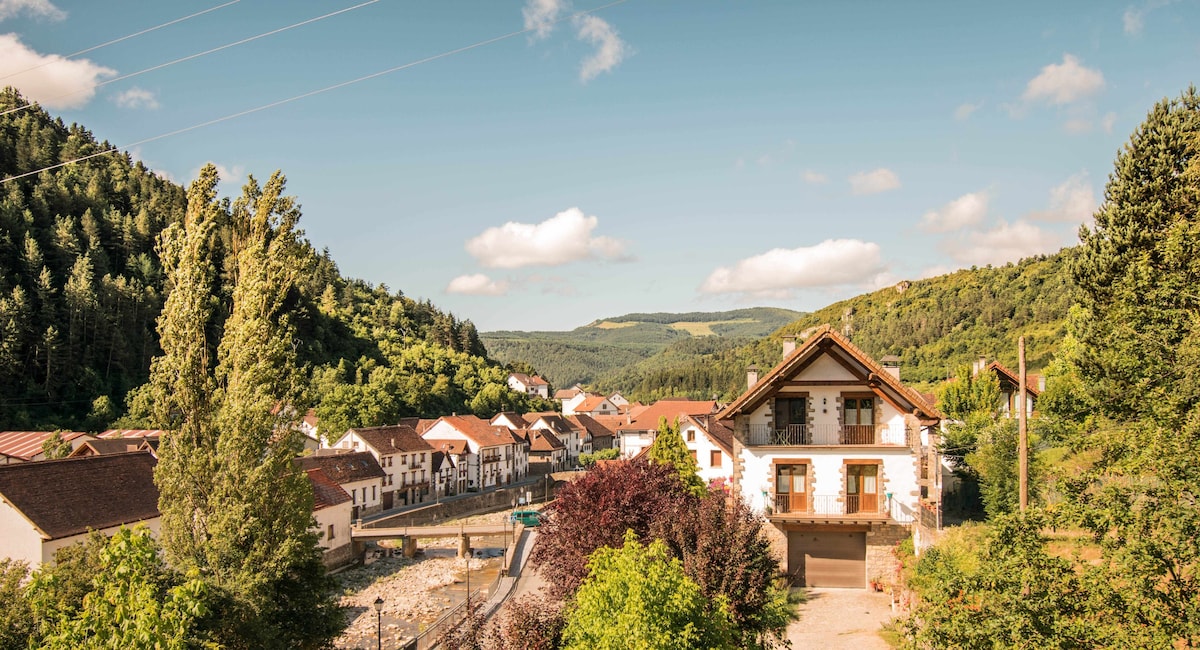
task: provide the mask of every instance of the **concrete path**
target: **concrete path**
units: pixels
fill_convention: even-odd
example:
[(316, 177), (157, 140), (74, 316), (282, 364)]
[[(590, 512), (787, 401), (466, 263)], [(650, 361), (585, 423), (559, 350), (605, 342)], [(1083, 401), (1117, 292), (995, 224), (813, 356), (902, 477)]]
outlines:
[(806, 590), (807, 601), (798, 607), (799, 619), (789, 626), (788, 638), (797, 650), (807, 648), (859, 650), (887, 650), (891, 647), (878, 634), (881, 625), (893, 618), (890, 595), (857, 589), (811, 588)]

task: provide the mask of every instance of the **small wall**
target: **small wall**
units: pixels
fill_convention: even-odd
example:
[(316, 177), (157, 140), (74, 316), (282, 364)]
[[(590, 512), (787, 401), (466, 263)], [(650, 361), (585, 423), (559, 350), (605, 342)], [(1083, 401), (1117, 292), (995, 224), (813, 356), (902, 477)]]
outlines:
[(540, 503), (553, 498), (557, 488), (556, 484), (551, 480), (528, 485), (497, 488), (448, 501), (428, 505), (362, 524), (364, 528), (394, 527), (404, 525), (430, 525), (434, 523), (487, 511), (509, 508), (514, 498), (519, 499), (532, 491), (533, 503)]
[(323, 563), (327, 571), (331, 571), (360, 561), (365, 550), (365, 545), (360, 542), (350, 542), (326, 551), (323, 554)]
[(899, 562), (895, 555), (894, 550), (897, 544), (913, 535), (908, 526), (892, 524), (873, 525), (866, 535), (866, 564), (868, 581), (877, 578), (886, 583), (896, 581), (899, 566)]

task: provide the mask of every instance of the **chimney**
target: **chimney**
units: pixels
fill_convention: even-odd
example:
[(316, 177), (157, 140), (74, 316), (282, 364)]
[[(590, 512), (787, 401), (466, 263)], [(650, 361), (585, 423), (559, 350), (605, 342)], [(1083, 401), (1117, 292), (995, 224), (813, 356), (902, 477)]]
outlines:
[(758, 382), (758, 369), (755, 364), (751, 364), (747, 369), (747, 388), (753, 388)]
[(987, 367), (987, 360), (984, 355), (980, 355), (975, 363), (973, 364), (972, 373), (973, 376), (977, 376), (984, 371)]
[(893, 377), (898, 380), (900, 379), (900, 370), (901, 358), (895, 355), (887, 355), (881, 358), (881, 362), (884, 370)]
[(796, 337), (793, 335), (787, 335), (782, 337), (783, 339), (782, 348), (783, 354), (783, 358), (786, 358), (796, 350)]

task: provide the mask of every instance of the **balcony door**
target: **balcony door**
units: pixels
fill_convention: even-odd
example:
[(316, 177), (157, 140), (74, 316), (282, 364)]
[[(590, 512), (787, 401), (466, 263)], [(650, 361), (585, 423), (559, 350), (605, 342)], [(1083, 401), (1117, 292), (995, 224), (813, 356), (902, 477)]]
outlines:
[(865, 513), (878, 513), (879, 509), (878, 486), (878, 465), (846, 465), (846, 514)]
[(775, 511), (779, 513), (798, 513), (808, 512), (809, 508), (807, 488), (807, 465), (803, 464), (777, 465), (776, 478)]
[(807, 397), (793, 397), (791, 398), (777, 398), (775, 402), (775, 439), (772, 444), (794, 445), (809, 444), (807, 432)]
[(843, 402), (843, 444), (875, 444), (874, 410), (875, 406), (875, 401), (873, 397), (844, 397)]

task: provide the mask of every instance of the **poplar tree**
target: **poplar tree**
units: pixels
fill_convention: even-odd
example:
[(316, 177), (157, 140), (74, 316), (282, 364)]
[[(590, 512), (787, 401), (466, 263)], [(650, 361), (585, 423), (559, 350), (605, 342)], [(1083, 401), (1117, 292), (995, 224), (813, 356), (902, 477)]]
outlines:
[(692, 457), (681, 435), (678, 420), (669, 423), (665, 417), (661, 417), (656, 438), (647, 453), (651, 462), (671, 465), (677, 472), (681, 482), (691, 494), (703, 497), (708, 489), (698, 474), (698, 465), (696, 459)]

